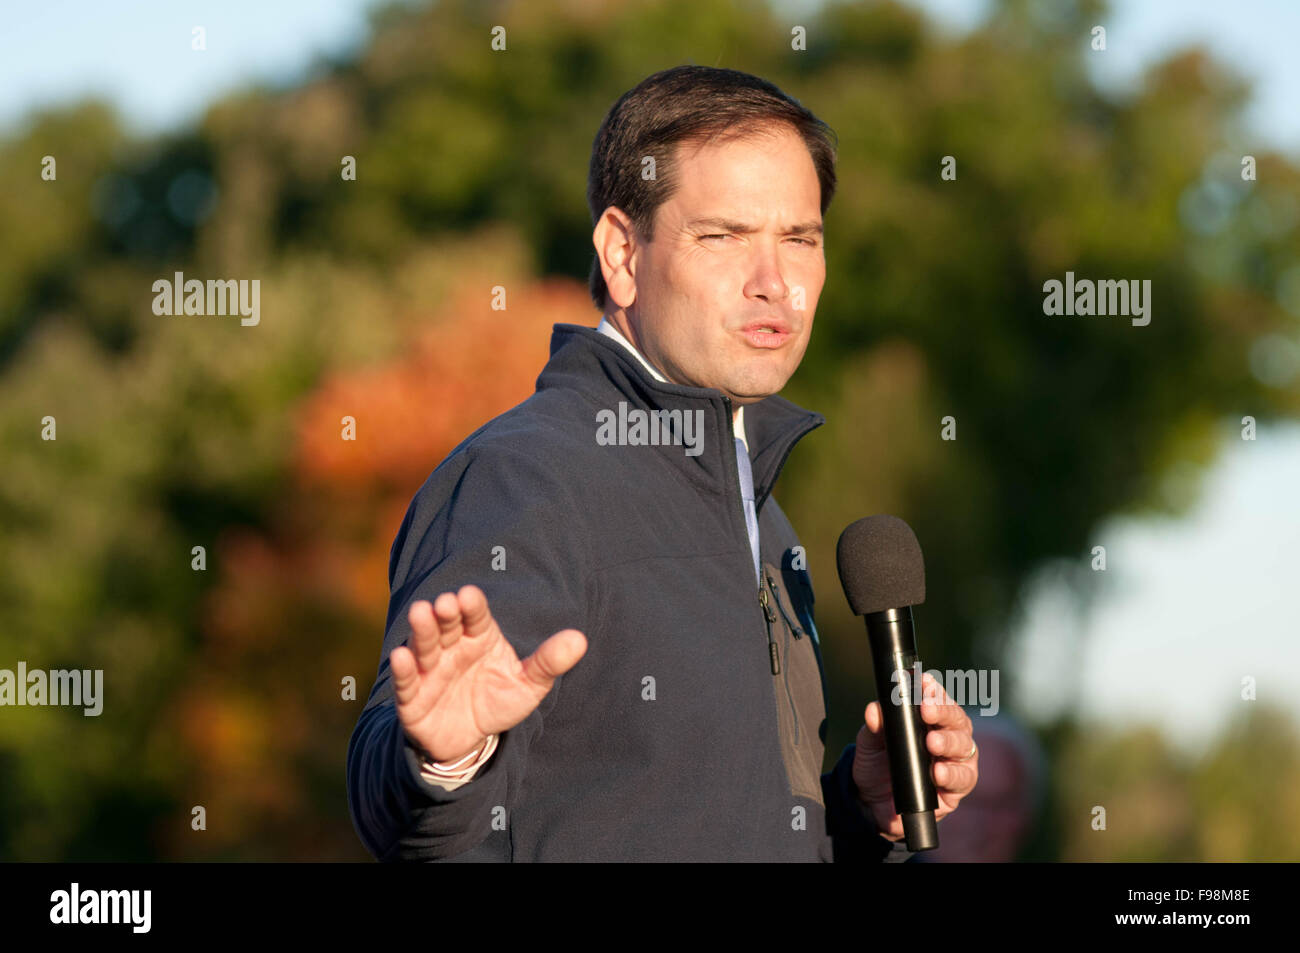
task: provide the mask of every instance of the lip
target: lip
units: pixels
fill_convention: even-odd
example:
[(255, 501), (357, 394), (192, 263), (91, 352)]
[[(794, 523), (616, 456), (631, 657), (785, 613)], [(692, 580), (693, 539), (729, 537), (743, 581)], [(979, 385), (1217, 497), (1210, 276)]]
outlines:
[[(768, 320), (761, 320), (752, 322), (741, 328), (741, 333), (752, 346), (765, 349), (772, 349), (780, 347), (790, 340), (793, 336), (788, 323), (775, 318)], [(772, 328), (770, 332), (761, 329)]]

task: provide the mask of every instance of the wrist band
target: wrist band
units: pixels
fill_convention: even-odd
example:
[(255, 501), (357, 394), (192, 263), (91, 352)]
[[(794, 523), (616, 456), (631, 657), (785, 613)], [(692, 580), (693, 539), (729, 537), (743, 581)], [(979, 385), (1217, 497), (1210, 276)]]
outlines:
[(482, 753), (483, 748), (487, 745), (486, 739), (483, 744), (464, 757), (453, 763), (448, 763), (431, 761), (430, 764), (435, 768), (448, 770), (457, 768), (462, 765), (467, 761), (478, 758)]
[(439, 778), (452, 780), (459, 779), (460, 776), (472, 773), (488, 759), (497, 745), (497, 734), (490, 734), (483, 745), (482, 749), (476, 753), (472, 753), (451, 764), (443, 764), (433, 761), (426, 753), (422, 759), (422, 767)]

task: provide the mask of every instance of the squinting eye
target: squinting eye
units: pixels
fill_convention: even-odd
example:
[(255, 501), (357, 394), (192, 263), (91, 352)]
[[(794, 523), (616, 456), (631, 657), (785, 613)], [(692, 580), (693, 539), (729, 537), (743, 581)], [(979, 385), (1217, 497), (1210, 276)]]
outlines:
[(706, 239), (710, 238), (725, 238), (730, 236), (722, 234), (715, 234), (713, 235), (706, 235), (701, 237)]

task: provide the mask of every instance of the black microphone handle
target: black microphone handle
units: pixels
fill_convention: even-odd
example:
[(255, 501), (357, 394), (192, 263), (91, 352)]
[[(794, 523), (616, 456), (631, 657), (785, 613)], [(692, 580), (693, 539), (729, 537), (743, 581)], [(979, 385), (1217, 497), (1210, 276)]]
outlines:
[[(914, 690), (914, 663), (918, 662), (911, 606), (864, 615), (872, 657), (877, 693), (883, 716), (885, 738), (896, 812), (901, 816), (908, 850), (917, 852), (938, 847), (937, 824), (935, 818), (938, 801), (931, 774), (931, 757), (925, 744), (928, 727), (921, 717), (921, 699)], [(896, 687), (901, 704), (892, 703)]]

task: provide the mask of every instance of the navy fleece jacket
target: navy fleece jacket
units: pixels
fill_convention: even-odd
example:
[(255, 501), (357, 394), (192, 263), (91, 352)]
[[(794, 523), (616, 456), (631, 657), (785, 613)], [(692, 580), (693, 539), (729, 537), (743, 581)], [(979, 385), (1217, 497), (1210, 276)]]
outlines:
[[(775, 395), (745, 408), (759, 522), (763, 581), (757, 586), (739, 491), (730, 400), (719, 391), (656, 381), (619, 344), (592, 328), (557, 323), (535, 394), (471, 434), (433, 472), (411, 502), (390, 554), (390, 606), (377, 679), (347, 748), (348, 797), (354, 825), (368, 850), (381, 861), (901, 861), (912, 855), (883, 838), (854, 794), (851, 744), (824, 775), (825, 679), (814, 620), (812, 584), (798, 538), (770, 492), (794, 444), (825, 419)], [(501, 734), (495, 754), (470, 782), (452, 791), (427, 782), (396, 716), (388, 654), (409, 637), (408, 605), (469, 583), (480, 586), (504, 635), (523, 659), (555, 631), (572, 627), (585, 633), (589, 650), (523, 722)]]

